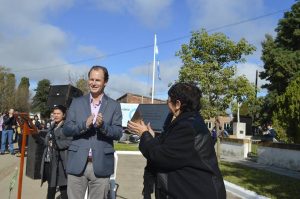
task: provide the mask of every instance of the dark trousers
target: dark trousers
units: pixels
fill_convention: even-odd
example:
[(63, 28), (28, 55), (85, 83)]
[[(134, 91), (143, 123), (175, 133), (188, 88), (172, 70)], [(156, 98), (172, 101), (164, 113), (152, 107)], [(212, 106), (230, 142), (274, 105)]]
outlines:
[[(45, 180), (46, 178), (48, 182), (47, 199), (55, 199), (56, 189), (58, 187), (52, 187), (48, 186), (50, 185), (49, 181), (51, 177), (51, 172), (50, 168), (51, 170), (49, 163), (45, 163), (44, 168), (44, 174)], [(67, 192), (67, 187), (66, 185), (64, 186), (58, 186), (60, 193), (61, 199), (68, 199)]]
[(1, 152), (4, 153), (6, 149), (7, 142), (8, 140), (9, 145), (9, 149), (10, 153), (14, 153), (13, 138), (13, 132), (15, 131), (11, 130), (3, 130), (2, 133), (1, 148)]
[(22, 140), (22, 134), (18, 134), (18, 149), (21, 154)]
[(14, 137), (13, 143), (16, 143), (18, 141), (18, 137), (21, 136), (15, 131), (17, 130), (14, 130), (15, 138)]
[[(48, 199), (55, 199), (56, 189), (56, 187), (48, 187), (47, 198)], [(67, 186), (59, 186), (60, 193), (61, 199), (68, 199), (67, 192)]]

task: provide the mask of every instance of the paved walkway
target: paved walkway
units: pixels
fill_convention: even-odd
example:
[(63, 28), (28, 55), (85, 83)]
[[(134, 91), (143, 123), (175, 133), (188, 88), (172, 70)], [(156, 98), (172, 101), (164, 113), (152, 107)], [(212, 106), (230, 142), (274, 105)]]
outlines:
[[(131, 155), (119, 154), (118, 168), (116, 181), (120, 185), (118, 190), (117, 193), (117, 199), (141, 199), (142, 197), (141, 192), (142, 194), (143, 184), (143, 171), (146, 164), (146, 162), (143, 156), (141, 155)], [(230, 199), (238, 199), (241, 197), (236, 196), (232, 193), (228, 192), (227, 194), (227, 198)]]
[[(117, 192), (117, 199), (141, 199), (142, 197), (141, 193), (143, 186), (143, 170), (145, 166), (146, 162), (142, 155), (134, 155), (118, 154), (118, 165), (116, 182), (119, 184), (119, 188)], [(5, 154), (0, 156), (0, 198), (2, 199), (9, 198), (9, 187), (16, 169), (19, 168), (20, 159), (16, 157), (9, 154)], [(45, 198), (46, 194), (47, 184), (40, 188), (40, 180), (33, 180), (25, 175), (26, 167), (24, 168), (23, 187), (22, 194), (22, 198), (27, 199), (40, 199)], [(281, 175), (295, 178), (300, 179), (300, 172), (293, 171), (269, 166), (261, 165), (255, 162), (244, 160), (240, 160), (229, 158), (222, 157), (221, 160), (225, 161), (239, 163), (251, 167), (265, 170), (273, 172)], [(11, 193), (11, 198), (17, 198), (18, 184), (18, 177), (16, 183)], [(236, 199), (241, 198), (233, 193), (227, 192), (227, 199)], [(26, 160), (24, 165), (26, 166)]]
[[(15, 172), (16, 166), (18, 169), (20, 164), (20, 160), (18, 157), (10, 155), (11, 154), (6, 154), (4, 155), (0, 155), (0, 191), (1, 195), (0, 196), (1, 199), (5, 199), (9, 198), (9, 187)], [(40, 180), (33, 180), (28, 177), (25, 176), (25, 173), (26, 169), (24, 164), (24, 173), (22, 191), (22, 198), (27, 199), (42, 199), (46, 198), (46, 190), (47, 188), (46, 184), (42, 187), (40, 187)], [(17, 198), (18, 186), (18, 177), (17, 177), (15, 185), (11, 193), (11, 199), (15, 199)], [(26, 160), (25, 163), (26, 165)]]
[[(117, 193), (117, 199), (142, 199), (142, 194), (141, 196), (143, 185), (143, 172), (146, 162), (142, 155), (132, 155), (118, 154), (118, 165), (116, 181), (119, 185)], [(15, 168), (20, 166), (20, 159), (16, 157), (9, 154), (5, 154), (0, 156), (0, 198), (3, 199), (9, 198), (9, 189), (10, 183), (15, 172)], [(40, 187), (40, 180), (34, 180), (24, 175), (27, 167), (24, 167), (24, 173), (22, 191), (22, 199), (41, 199), (46, 198), (47, 183)], [(18, 186), (18, 177), (16, 183), (11, 193), (11, 198), (13, 199), (17, 198)], [(228, 192), (226, 197), (229, 199), (238, 199), (240, 198)], [(24, 165), (26, 166), (26, 160)]]

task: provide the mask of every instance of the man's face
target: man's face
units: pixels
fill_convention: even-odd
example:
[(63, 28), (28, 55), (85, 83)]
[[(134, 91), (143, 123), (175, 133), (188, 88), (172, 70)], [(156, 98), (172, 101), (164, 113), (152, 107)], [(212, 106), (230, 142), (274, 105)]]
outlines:
[(88, 81), (90, 92), (93, 94), (99, 95), (103, 93), (105, 87), (107, 82), (105, 82), (104, 78), (104, 74), (103, 70), (99, 69), (101, 70), (92, 70), (90, 73), (89, 79)]
[(10, 109), (9, 112), (9, 114), (13, 114), (14, 113), (14, 109)]

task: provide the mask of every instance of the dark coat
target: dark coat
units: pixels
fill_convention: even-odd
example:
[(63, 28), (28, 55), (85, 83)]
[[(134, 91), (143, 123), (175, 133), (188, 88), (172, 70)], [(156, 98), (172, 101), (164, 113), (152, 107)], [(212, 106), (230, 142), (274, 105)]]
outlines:
[(16, 120), (14, 116), (13, 117), (9, 117), (9, 116), (7, 113), (4, 117), (3, 115), (3, 130), (13, 130), (13, 125), (14, 127), (17, 123), (16, 122)]
[[(67, 180), (66, 165), (68, 149), (72, 141), (72, 137), (67, 137), (63, 134), (62, 129), (63, 131), (63, 125), (62, 125), (55, 128), (51, 127), (45, 138), (44, 143), (45, 148), (44, 151), (42, 158), (41, 169), (41, 185), (47, 180), (50, 187), (62, 186), (67, 185)], [(50, 156), (50, 160), (49, 165), (51, 169), (51, 175), (50, 179), (46, 179), (44, 173), (45, 160), (49, 144), (50, 136), (52, 136), (52, 138), (54, 134), (54, 138), (55, 141), (53, 142), (52, 147), (49, 147), (51, 151)]]
[(169, 124), (165, 131), (161, 136), (154, 138), (147, 131), (141, 136), (140, 145), (140, 150), (147, 159), (150, 167), (155, 170), (157, 179), (156, 182), (156, 198), (181, 199), (196, 199), (200, 198), (219, 199), (226, 198), (226, 192), (222, 176), (219, 169), (217, 160), (210, 133), (205, 124), (201, 116), (197, 113), (186, 112), (181, 114), (173, 121)]

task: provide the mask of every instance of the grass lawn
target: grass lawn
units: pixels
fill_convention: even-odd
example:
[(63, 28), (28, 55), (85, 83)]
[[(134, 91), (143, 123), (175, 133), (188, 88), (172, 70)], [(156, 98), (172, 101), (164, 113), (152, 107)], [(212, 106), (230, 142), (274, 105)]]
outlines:
[(225, 180), (245, 188), (255, 192), (261, 195), (272, 198), (282, 198), (289, 199), (289, 198), (293, 199), (300, 198), (300, 180), (276, 174), (262, 170), (255, 169), (234, 163), (224, 162), (220, 162), (220, 168), (222, 173)]
[(115, 150), (122, 151), (138, 151), (138, 144), (133, 144), (119, 143), (115, 142), (114, 145)]

